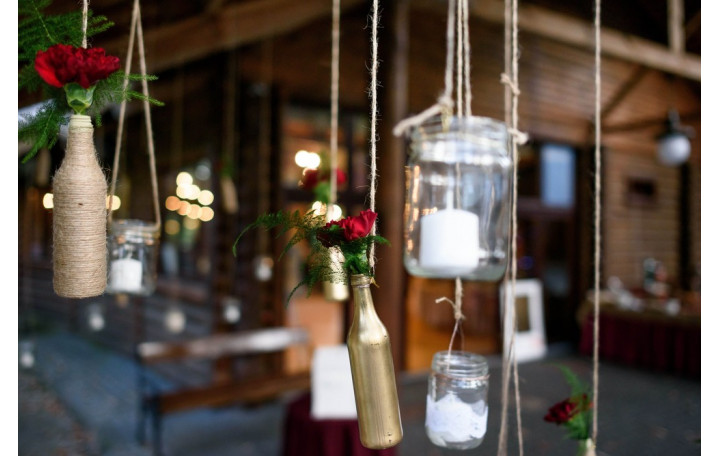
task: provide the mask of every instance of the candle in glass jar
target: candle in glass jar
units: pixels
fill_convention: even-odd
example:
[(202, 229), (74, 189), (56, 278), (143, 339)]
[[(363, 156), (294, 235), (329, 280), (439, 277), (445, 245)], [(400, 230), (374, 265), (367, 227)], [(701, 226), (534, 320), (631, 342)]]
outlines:
[(110, 271), (110, 281), (112, 289), (117, 292), (137, 292), (141, 290), (142, 280), (142, 264), (140, 260), (129, 258), (124, 258), (112, 261)]
[(420, 220), (420, 242), (419, 263), (422, 268), (441, 270), (452, 269), (456, 274), (469, 273), (478, 266), (480, 248), (479, 243), (479, 217), (471, 212), (458, 209), (445, 209), (423, 216)]

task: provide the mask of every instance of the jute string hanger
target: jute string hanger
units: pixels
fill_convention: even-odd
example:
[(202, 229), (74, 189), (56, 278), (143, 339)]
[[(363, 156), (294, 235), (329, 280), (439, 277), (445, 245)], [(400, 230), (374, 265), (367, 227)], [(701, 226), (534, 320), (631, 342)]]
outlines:
[(517, 262), (517, 199), (518, 153), (517, 146), (527, 141), (527, 135), (518, 131), (518, 107), (520, 93), (518, 79), (518, 0), (505, 0), (505, 71), (501, 76), (501, 83), (505, 85), (505, 117), (510, 135), (510, 143), (513, 160), (511, 236), (511, 264), (509, 275), (506, 273), (503, 290), (510, 290), (509, 296), (503, 296), (503, 315), (504, 335), (510, 335), (509, 344), (504, 344), (502, 369), (501, 422), (498, 441), (498, 456), (505, 456), (507, 452), (507, 427), (509, 390), (511, 370), (514, 384), (514, 395), (517, 424), (517, 439), (520, 456), (524, 454), (519, 378), (515, 348), (517, 325), (516, 302)]
[[(63, 163), (53, 177), (53, 289), (59, 296), (71, 298), (83, 298), (97, 296), (104, 292), (107, 282), (107, 256), (105, 219), (106, 212), (107, 183), (98, 162), (93, 141), (93, 126), (89, 116), (75, 114), (70, 117), (66, 153)], [(84, 0), (82, 13), (83, 47), (87, 48), (88, 0)]]
[[(127, 89), (128, 79), (132, 64), (134, 45), (134, 41), (137, 35), (140, 71), (143, 78), (141, 82), (143, 95), (146, 97), (143, 101), (144, 116), (152, 191), (155, 222), (154, 227), (155, 232), (159, 231), (161, 226), (161, 220), (159, 202), (159, 196), (154, 145), (151, 115), (150, 110), (148, 85), (146, 80), (147, 72), (140, 6), (139, 0), (134, 0), (125, 68), (125, 76), (123, 89)], [(120, 110), (114, 156), (110, 195), (115, 196), (117, 178), (126, 110), (126, 103), (124, 99), (120, 106)], [(111, 227), (113, 211), (111, 209), (108, 214), (108, 226)]]

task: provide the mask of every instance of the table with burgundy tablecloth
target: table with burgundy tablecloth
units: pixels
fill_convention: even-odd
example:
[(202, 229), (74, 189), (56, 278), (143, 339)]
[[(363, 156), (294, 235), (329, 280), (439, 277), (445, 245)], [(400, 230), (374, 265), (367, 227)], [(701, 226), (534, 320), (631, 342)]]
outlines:
[[(700, 315), (668, 315), (654, 310), (639, 311), (627, 310), (609, 305), (602, 305), (599, 320), (599, 355), (600, 359), (659, 372), (666, 372), (696, 378), (700, 377), (701, 352)], [(588, 311), (583, 319), (580, 347), (580, 352), (586, 355), (592, 355), (593, 345), (593, 313)]]
[(283, 456), (395, 456), (395, 447), (381, 450), (373, 450), (363, 447), (360, 441), (357, 419), (325, 419), (319, 420), (312, 418), (310, 413), (311, 399), (310, 394), (305, 394), (291, 402), (287, 408), (284, 429)]

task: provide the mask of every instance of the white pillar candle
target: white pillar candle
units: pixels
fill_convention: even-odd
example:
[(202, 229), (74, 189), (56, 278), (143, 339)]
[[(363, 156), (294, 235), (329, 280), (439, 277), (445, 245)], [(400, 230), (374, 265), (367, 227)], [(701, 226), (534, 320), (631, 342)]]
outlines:
[(479, 237), (479, 217), (474, 213), (458, 209), (445, 209), (423, 216), (420, 220), (420, 239), (419, 264), (422, 268), (445, 271), (450, 270), (457, 274), (469, 273), (478, 267), (480, 254)]
[(110, 275), (110, 283), (114, 292), (137, 292), (141, 290), (142, 280), (142, 272), (143, 270), (141, 261), (130, 258), (123, 258), (111, 262)]

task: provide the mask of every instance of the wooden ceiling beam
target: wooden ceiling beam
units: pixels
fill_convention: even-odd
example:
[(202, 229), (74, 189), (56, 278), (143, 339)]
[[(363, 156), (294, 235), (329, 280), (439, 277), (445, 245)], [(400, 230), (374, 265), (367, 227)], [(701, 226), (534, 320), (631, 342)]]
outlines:
[[(211, 54), (293, 31), (319, 18), (331, 15), (331, 2), (324, 0), (252, 0), (240, 3), (221, 6), (213, 13), (193, 17), (173, 24), (150, 28), (144, 31), (146, 52), (149, 73), (157, 73), (199, 59)], [(106, 49), (121, 55), (127, 43), (127, 37), (122, 37), (106, 45)], [(362, 4), (363, 0), (343, 0), (343, 10)]]
[[(667, 47), (642, 38), (606, 28), (601, 29), (602, 52), (604, 55), (635, 63), (700, 82), (701, 76), (700, 56), (686, 53), (674, 53)], [(590, 22), (533, 5), (523, 5), (519, 7), (518, 24), (519, 30), (570, 45), (586, 49), (594, 49), (594, 30)], [(491, 23), (504, 24), (505, 18), (503, 0), (487, 0), (482, 2), (471, 2), (470, 9), (473, 16)], [(445, 14), (446, 8), (445, 3), (434, 0), (414, 0), (412, 6)]]

